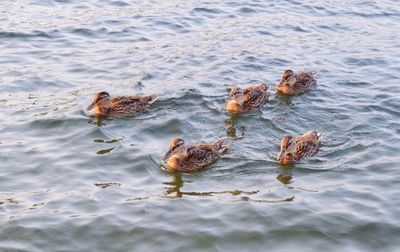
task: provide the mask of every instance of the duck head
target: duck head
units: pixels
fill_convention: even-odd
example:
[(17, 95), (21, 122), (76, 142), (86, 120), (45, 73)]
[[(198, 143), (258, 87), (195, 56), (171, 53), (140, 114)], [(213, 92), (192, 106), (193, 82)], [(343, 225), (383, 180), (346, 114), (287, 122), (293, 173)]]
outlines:
[(275, 91), (276, 89), (276, 92), (285, 94), (290, 95), (291, 95), (295, 94), (294, 85), (296, 81), (296, 77), (294, 72), (291, 70), (285, 70), (280, 81), (279, 82), (276, 86)]
[(290, 70), (285, 70), (282, 75), (282, 78), (278, 85), (278, 86), (289, 85), (291, 87), (293, 87), (296, 80), (295, 74), (292, 70), (288, 69)]
[(102, 110), (106, 110), (110, 108), (111, 106), (111, 97), (109, 93), (104, 91), (97, 93), (93, 98), (92, 103), (88, 106), (87, 110), (91, 110), (94, 108)]
[(244, 95), (242, 90), (240, 88), (234, 87), (236, 88), (232, 88), (231, 91), (230, 95), (231, 97), (226, 104), (226, 111), (232, 113), (239, 113), (243, 112)]
[(186, 156), (186, 150), (185, 143), (183, 139), (178, 138), (173, 140), (172, 140), (169, 145), (169, 149), (168, 151), (163, 158), (163, 160), (167, 160), (167, 167), (173, 170), (177, 170), (181, 167), (181, 163)]
[(296, 139), (290, 136), (286, 136), (282, 138), (281, 143), (280, 150), (276, 158), (279, 163), (284, 164), (290, 164), (294, 163), (294, 157), (293, 153), (295, 152), (296, 146)]

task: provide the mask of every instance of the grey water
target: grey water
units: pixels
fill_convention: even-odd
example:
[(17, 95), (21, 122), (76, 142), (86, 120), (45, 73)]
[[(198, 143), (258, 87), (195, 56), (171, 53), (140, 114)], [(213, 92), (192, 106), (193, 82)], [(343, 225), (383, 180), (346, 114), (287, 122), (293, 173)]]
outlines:
[[(0, 251), (400, 251), (400, 81), (400, 5), (397, 0), (367, 1), (358, 0), (342, 1), (269, 1), (265, 0), (209, 1), (48, 0), (0, 1)], [(222, 159), (206, 169), (197, 173), (172, 174), (160, 169), (161, 157), (167, 150), (169, 141), (178, 136), (190, 143), (207, 142), (222, 138), (236, 139)], [(104, 90), (113, 95), (138, 94), (159, 94), (159, 99), (144, 113), (132, 118), (96, 120), (85, 110), (95, 93)], [(312, 128), (324, 133), (319, 154), (292, 166), (281, 166), (275, 160), (281, 136), (302, 134)], [(247, 85), (263, 81), (270, 85), (268, 104), (256, 111), (234, 118), (223, 111), (230, 87)], [(285, 69), (317, 71), (318, 84), (303, 95), (288, 97), (275, 94), (274, 87)]]

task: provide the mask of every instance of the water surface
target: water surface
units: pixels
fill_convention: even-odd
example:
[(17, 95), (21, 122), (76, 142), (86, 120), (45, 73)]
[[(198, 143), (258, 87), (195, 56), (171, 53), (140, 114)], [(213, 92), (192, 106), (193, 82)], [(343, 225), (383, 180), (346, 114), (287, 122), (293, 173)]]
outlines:
[[(317, 251), (395, 251), (400, 249), (399, 147), (400, 135), (400, 85), (400, 6), (397, 1), (196, 1), (133, 1), (18, 0), (0, 2), (0, 223), (0, 251), (189, 251)], [(203, 171), (191, 174), (169, 174), (159, 168), (160, 157), (166, 152), (169, 140), (180, 136), (190, 143), (238, 137), (222, 160)], [(84, 109), (89, 104), (93, 94), (103, 89), (113, 94), (161, 94), (149, 111), (134, 118), (99, 121), (89, 116)], [(282, 167), (274, 161), (282, 135), (303, 133), (312, 128), (325, 133), (318, 156), (291, 167)], [(222, 110), (230, 87), (265, 81), (271, 85), (270, 101), (261, 109), (240, 117), (231, 117)], [(317, 70), (319, 84), (304, 95), (289, 97), (278, 96), (272, 91), (282, 72), (287, 68)]]

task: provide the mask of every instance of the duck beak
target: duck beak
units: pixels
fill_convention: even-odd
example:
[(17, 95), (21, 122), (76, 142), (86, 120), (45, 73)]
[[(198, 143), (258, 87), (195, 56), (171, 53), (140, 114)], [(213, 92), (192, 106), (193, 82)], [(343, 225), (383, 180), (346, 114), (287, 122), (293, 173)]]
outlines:
[(277, 161), (282, 161), (283, 157), (283, 151), (280, 151), (277, 156), (277, 158), (276, 156)]
[(233, 99), (232, 102), (240, 106), (241, 108), (243, 104), (243, 99)]
[(93, 103), (91, 103), (87, 108), (87, 110), (92, 110), (94, 108), (95, 104)]
[(293, 156), (291, 153), (283, 152), (279, 152), (281, 153), (278, 153), (277, 157), (277, 161), (281, 164), (287, 165), (292, 164), (294, 163)]

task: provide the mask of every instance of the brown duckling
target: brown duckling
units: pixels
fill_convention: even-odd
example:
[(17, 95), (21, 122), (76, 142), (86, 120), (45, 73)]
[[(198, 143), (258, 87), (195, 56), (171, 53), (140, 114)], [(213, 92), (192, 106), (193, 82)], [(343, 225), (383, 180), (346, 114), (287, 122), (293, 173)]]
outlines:
[(280, 150), (277, 156), (277, 160), (282, 164), (292, 164), (296, 161), (298, 161), (304, 158), (313, 156), (318, 152), (320, 141), (323, 133), (318, 133), (317, 131), (313, 130), (301, 135), (294, 137), (290, 136), (286, 136), (282, 138), (281, 143)]
[(313, 85), (317, 83), (315, 78), (316, 74), (316, 72), (312, 72), (302, 71), (295, 73), (291, 70), (285, 70), (283, 73), (281, 81), (280, 81), (276, 87), (275, 91), (282, 94), (289, 95), (295, 95), (303, 93), (307, 90)]
[(226, 150), (230, 142), (226, 140), (219, 140), (209, 144), (203, 143), (196, 144), (192, 146), (186, 147), (183, 139), (178, 138), (171, 141), (169, 145), (169, 151), (165, 155), (163, 159), (166, 160), (167, 165), (166, 169), (171, 172), (188, 172), (198, 170), (207, 166), (215, 162), (219, 159), (221, 154)]
[(94, 109), (94, 115), (98, 117), (108, 117), (106, 116), (115, 117), (128, 117), (133, 115), (138, 112), (143, 112), (147, 111), (150, 104), (154, 101), (157, 96), (156, 95), (146, 96), (120, 96), (112, 98), (108, 92), (103, 91), (98, 93), (94, 96), (92, 104), (86, 109), (90, 110)]
[(266, 103), (268, 99), (268, 95), (267, 91), (269, 85), (262, 83), (247, 87), (243, 89), (236, 87), (231, 89), (230, 99), (226, 102), (226, 111), (230, 113), (243, 113), (248, 112)]

